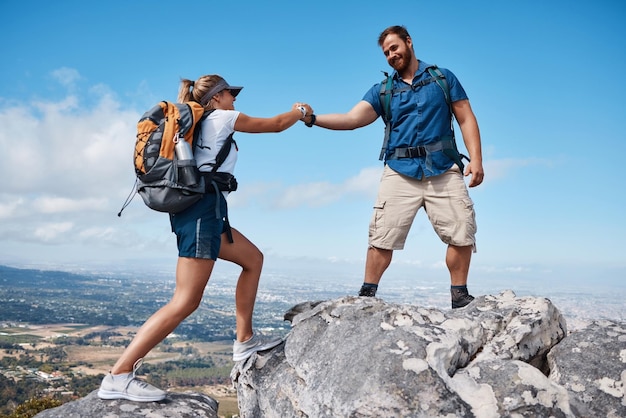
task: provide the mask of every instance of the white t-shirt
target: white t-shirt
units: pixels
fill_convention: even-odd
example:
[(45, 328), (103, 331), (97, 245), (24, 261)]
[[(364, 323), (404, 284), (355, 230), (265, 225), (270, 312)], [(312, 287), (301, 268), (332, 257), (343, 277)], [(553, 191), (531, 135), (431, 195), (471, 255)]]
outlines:
[[(234, 132), (234, 125), (240, 113), (240, 111), (215, 109), (202, 123), (200, 137), (199, 135), (194, 152), (194, 156), (200, 171), (205, 172), (210, 172), (216, 159), (217, 154), (230, 134)], [(232, 143), (230, 152), (223, 163), (218, 170), (220, 172), (226, 172), (234, 174), (234, 170), (237, 159), (237, 147)]]

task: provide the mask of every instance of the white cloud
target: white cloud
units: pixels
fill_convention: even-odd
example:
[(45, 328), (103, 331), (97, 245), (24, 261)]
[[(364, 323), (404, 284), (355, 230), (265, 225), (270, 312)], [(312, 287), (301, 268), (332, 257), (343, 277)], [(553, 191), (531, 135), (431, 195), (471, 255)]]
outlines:
[(96, 210), (106, 205), (106, 198), (100, 198), (72, 199), (60, 197), (42, 197), (34, 200), (33, 205), (40, 213), (55, 213), (72, 212), (92, 210)]
[(17, 211), (24, 203), (24, 199), (20, 197), (10, 197), (8, 202), (0, 202), (0, 219), (12, 217)]
[(529, 267), (521, 266), (493, 266), (495, 265), (488, 266), (484, 265), (476, 268), (479, 269), (483, 272), (491, 274), (512, 273), (527, 273), (533, 271)]
[(348, 179), (344, 182), (344, 188), (346, 193), (361, 193), (368, 196), (375, 196), (378, 188), (378, 184), (383, 170), (382, 166), (379, 165), (374, 167), (367, 167), (363, 169), (355, 176)]
[(447, 271), (447, 267), (446, 264), (444, 260), (440, 260), (435, 262), (430, 265), (430, 268), (436, 270), (442, 270), (446, 269)]
[(39, 227), (35, 229), (34, 234), (35, 237), (45, 242), (53, 241), (54, 240), (61, 235), (66, 233), (72, 229), (74, 225), (72, 222), (63, 222), (59, 223), (50, 223)]
[(73, 95), (69, 95), (57, 102), (39, 100), (32, 103), (31, 107), (36, 110), (48, 120), (53, 121), (69, 112), (77, 110), (79, 103), (79, 98)]
[[(99, 85), (84, 89), (88, 94), (78, 95), (69, 92), (81, 77), (75, 69), (62, 68), (51, 73), (53, 78), (67, 88), (67, 95), (57, 100), (37, 100), (29, 102), (5, 101), (0, 99), (0, 145), (7, 155), (0, 167), (0, 176), (8, 181), (3, 182), (0, 198), (0, 234), (4, 240), (0, 252), (8, 253), (20, 243), (45, 243), (71, 242), (79, 246), (89, 240), (111, 240), (112, 236), (129, 237), (121, 229), (128, 226), (115, 216), (133, 185), (134, 179), (132, 160), (136, 126), (141, 113), (130, 110), (122, 110), (119, 102), (107, 86)], [(139, 228), (155, 219), (146, 216), (131, 226)], [(119, 241), (120, 250), (129, 244)], [(142, 239), (136, 234), (135, 240)]]
[(74, 87), (76, 81), (80, 80), (81, 77), (78, 71), (72, 68), (63, 67), (56, 70), (52, 71), (51, 76), (57, 81), (64, 86), (69, 88)]
[(405, 260), (392, 260), (392, 264), (397, 265), (402, 265), (406, 266), (417, 267), (422, 266), (423, 262), (421, 260), (413, 259), (407, 259)]
[(305, 206), (314, 208), (328, 205), (346, 197), (354, 196), (371, 198), (375, 196), (382, 171), (381, 167), (369, 167), (363, 169), (356, 175), (347, 179), (341, 183), (336, 184), (328, 182), (315, 182), (295, 185), (286, 188), (274, 199), (274, 205), (279, 208), (295, 208)]
[(256, 182), (252, 183), (242, 184), (235, 193), (231, 193), (228, 197), (228, 206), (231, 208), (247, 206), (258, 200), (265, 200), (268, 196), (272, 196), (276, 190), (281, 190), (281, 184), (274, 182)]
[(317, 207), (324, 206), (338, 199), (341, 195), (340, 187), (327, 182), (314, 182), (310, 183), (287, 187), (275, 201), (276, 206), (280, 208), (295, 208), (301, 206)]
[[(378, 165), (361, 169), (357, 174), (339, 183), (323, 182), (317, 182), (303, 183), (285, 187), (279, 184), (255, 184), (253, 193), (246, 185), (241, 189), (249, 190), (245, 200), (242, 196), (232, 197), (237, 203), (248, 202), (254, 197), (258, 197), (264, 200), (270, 207), (282, 209), (293, 209), (305, 207), (312, 208), (317, 208), (330, 205), (342, 199), (353, 197), (372, 199), (376, 196), (383, 167)], [(527, 158), (525, 159), (493, 159), (485, 162), (486, 182), (500, 180), (510, 175), (513, 171), (534, 166), (552, 166), (559, 162), (552, 159)]]
[(9, 156), (0, 167), (0, 176), (13, 179), (3, 185), (3, 192), (21, 195), (28, 193), (38, 194), (43, 193), (54, 197), (65, 198), (89, 196), (95, 198), (108, 200), (112, 198), (119, 199), (125, 189), (130, 189), (133, 180), (132, 163), (132, 151), (134, 144), (136, 122), (139, 117), (137, 112), (121, 111), (118, 104), (110, 94), (106, 93), (99, 97), (95, 106), (82, 108), (80, 98), (69, 96), (58, 102), (38, 102), (31, 105), (23, 103), (16, 106), (0, 108), (0, 146), (8, 152)]
[(82, 238), (89, 239), (110, 240), (108, 241), (116, 239), (117, 230), (113, 228), (109, 227), (102, 228), (98, 227), (92, 227), (86, 229), (82, 231), (77, 235)]
[(531, 166), (551, 166), (556, 163), (555, 160), (542, 158), (532, 158), (518, 159), (508, 158), (506, 159), (500, 159), (486, 160), (484, 163), (485, 179), (485, 183), (506, 178), (514, 170)]

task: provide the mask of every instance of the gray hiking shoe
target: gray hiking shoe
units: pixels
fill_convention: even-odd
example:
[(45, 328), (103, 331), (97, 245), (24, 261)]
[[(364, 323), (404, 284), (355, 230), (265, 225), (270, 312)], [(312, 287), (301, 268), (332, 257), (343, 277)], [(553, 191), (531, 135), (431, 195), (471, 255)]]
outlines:
[(233, 347), (233, 361), (238, 362), (247, 359), (254, 353), (271, 349), (283, 342), (282, 338), (279, 337), (275, 338), (268, 338), (253, 332), (253, 336), (248, 340), (244, 342), (235, 341)]
[(133, 372), (126, 375), (113, 375), (110, 373), (105, 376), (98, 392), (98, 397), (102, 399), (123, 399), (140, 402), (150, 402), (163, 400), (166, 396), (166, 392), (136, 378), (136, 372), (142, 363), (142, 359), (138, 359), (133, 366)]
[(467, 289), (466, 291), (455, 289), (451, 289), (452, 305), (452, 309), (455, 309), (467, 306), (470, 303), (474, 300), (473, 296), (468, 294)]

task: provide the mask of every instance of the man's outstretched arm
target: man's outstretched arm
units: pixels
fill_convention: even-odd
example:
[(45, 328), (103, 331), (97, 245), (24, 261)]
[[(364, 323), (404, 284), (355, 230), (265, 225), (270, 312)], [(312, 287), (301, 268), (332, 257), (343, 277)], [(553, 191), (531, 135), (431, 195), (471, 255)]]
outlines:
[[(348, 113), (338, 114), (328, 114), (316, 115), (315, 125), (324, 128), (334, 130), (353, 130), (370, 124), (376, 120), (378, 116), (369, 102), (365, 101), (359, 101)], [(305, 118), (305, 122), (310, 122), (310, 116)]]

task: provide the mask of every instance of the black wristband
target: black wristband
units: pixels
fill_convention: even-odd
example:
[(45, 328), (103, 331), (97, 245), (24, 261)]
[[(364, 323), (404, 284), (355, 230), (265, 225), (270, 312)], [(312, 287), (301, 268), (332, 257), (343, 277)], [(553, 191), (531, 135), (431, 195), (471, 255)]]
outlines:
[(315, 124), (316, 120), (316, 116), (315, 114), (311, 114), (311, 121), (309, 123), (305, 122), (305, 125), (310, 128), (311, 127)]

